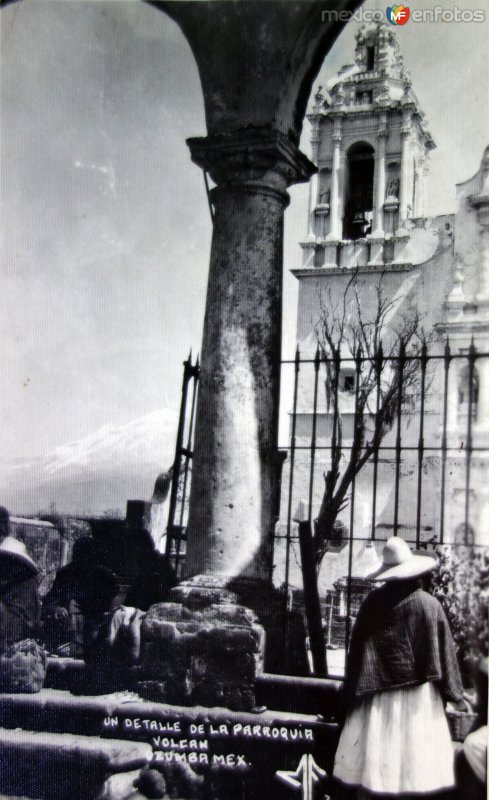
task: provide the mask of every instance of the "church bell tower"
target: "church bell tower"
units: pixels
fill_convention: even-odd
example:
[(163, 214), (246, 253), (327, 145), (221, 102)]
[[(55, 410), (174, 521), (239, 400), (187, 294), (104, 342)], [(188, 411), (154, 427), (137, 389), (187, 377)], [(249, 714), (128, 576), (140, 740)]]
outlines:
[(304, 255), (303, 268), (314, 267), (380, 267), (390, 264), (403, 264), (410, 227), (409, 220), (423, 216), (423, 178), (427, 170), (427, 155), (435, 145), (427, 129), (393, 32), (384, 22), (363, 27), (357, 32), (354, 64), (345, 66), (324, 88), (319, 86), (309, 118), (312, 126), (312, 157), (319, 170), (311, 181), (307, 238), (302, 244)]

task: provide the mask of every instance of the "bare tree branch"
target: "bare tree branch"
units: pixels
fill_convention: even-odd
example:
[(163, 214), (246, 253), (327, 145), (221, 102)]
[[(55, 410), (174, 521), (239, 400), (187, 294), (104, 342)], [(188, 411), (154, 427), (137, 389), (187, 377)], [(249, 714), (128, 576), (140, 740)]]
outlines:
[[(389, 325), (389, 321), (396, 311), (396, 303), (385, 296), (383, 285), (384, 277), (382, 272), (375, 288), (375, 300), (371, 315), (367, 320), (362, 292), (365, 288), (365, 282), (359, 283), (358, 273), (354, 272), (346, 285), (342, 299), (334, 301), (331, 289), (320, 299), (321, 317), (315, 329), (326, 372), (325, 386), (328, 412), (333, 413), (333, 425), (330, 468), (324, 475), (325, 486), (316, 526), (315, 539), (318, 567), (333, 532), (333, 526), (339, 514), (348, 504), (348, 494), (353, 480), (380, 446), (385, 435), (393, 428), (399, 409), (411, 408), (419, 395), (420, 383), (420, 350), (426, 341), (417, 310), (412, 305), (403, 313), (396, 328)], [(344, 455), (342, 444), (343, 435), (340, 382), (342, 364), (350, 359), (356, 366), (355, 404), (352, 438), (346, 463), (342, 466)]]

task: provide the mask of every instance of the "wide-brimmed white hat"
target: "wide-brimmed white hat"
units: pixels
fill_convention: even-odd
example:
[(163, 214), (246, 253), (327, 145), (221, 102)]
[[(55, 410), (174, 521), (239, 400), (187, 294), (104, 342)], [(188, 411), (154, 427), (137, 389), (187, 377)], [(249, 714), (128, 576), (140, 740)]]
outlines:
[(402, 538), (396, 537), (391, 537), (386, 543), (383, 549), (383, 562), (380, 568), (366, 576), (369, 580), (378, 581), (400, 580), (410, 578), (418, 577), (435, 568), (437, 564), (437, 560), (429, 555), (419, 555), (412, 552), (407, 544)]
[(24, 543), (12, 537), (8, 536), (3, 539), (0, 543), (0, 557), (7, 556), (17, 560), (29, 566), (34, 574), (38, 572), (38, 568), (32, 558), (28, 554)]

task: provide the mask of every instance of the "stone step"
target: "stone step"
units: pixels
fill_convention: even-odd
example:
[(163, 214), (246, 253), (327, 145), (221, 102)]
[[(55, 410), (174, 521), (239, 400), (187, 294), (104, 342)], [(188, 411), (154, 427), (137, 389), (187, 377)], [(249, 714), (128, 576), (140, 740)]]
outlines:
[[(332, 679), (320, 679), (309, 677), (296, 677), (267, 673), (263, 673), (255, 679), (255, 696), (257, 706), (265, 706), (276, 711), (282, 711), (315, 716), (319, 711), (327, 720), (333, 720), (337, 714), (343, 682)], [(57, 658), (49, 657), (45, 688), (67, 690), (79, 695), (83, 694), (85, 665), (82, 660), (69, 658)]]
[(152, 747), (147, 743), (50, 732), (0, 728), (0, 793), (5, 796), (31, 798), (35, 800), (92, 800), (98, 796), (105, 780), (113, 774), (139, 769), (152, 759)]
[[(123, 717), (146, 718), (163, 721), (167, 719), (196, 722), (205, 719), (216, 726), (231, 721), (237, 721), (250, 725), (259, 724), (279, 727), (288, 724), (317, 728), (318, 736), (324, 727), (324, 723), (318, 723), (315, 714), (303, 714), (267, 709), (257, 715), (251, 712), (234, 712), (226, 708), (197, 706), (180, 706), (141, 700), (123, 692), (99, 696), (75, 695), (66, 690), (44, 689), (35, 694), (22, 694), (8, 693), (0, 694), (0, 727), (6, 728), (56, 732), (60, 730), (66, 733), (97, 736), (109, 734), (113, 738), (117, 735), (116, 731), (106, 727), (103, 720), (112, 717)], [(128, 732), (123, 730), (120, 738), (127, 738)], [(326, 715), (325, 708), (318, 708), (318, 712)], [(276, 689), (284, 691), (284, 687), (279, 684)]]
[[(223, 792), (213, 795), (217, 800), (272, 796), (278, 800), (289, 800), (289, 789), (276, 780), (276, 771), (286, 769), (296, 769), (304, 756), (312, 757), (322, 769), (330, 770), (337, 739), (337, 726), (318, 719), (316, 715), (261, 709), (258, 713), (233, 711), (222, 707), (179, 706), (140, 700), (124, 692), (98, 696), (76, 696), (65, 690), (44, 689), (36, 694), (0, 694), (0, 726), (14, 731), (19, 728), (39, 731), (39, 742), (60, 730), (76, 741), (91, 737), (95, 747), (117, 738), (122, 742), (143, 743), (154, 752), (154, 762), (172, 788), (172, 797), (189, 797), (193, 800), (198, 794), (174, 794), (179, 788), (175, 770), (183, 770), (185, 781), (188, 770), (201, 769), (211, 782), (218, 781)], [(90, 800), (96, 796), (92, 785), (79, 787), (81, 769), (67, 779), (53, 799)], [(38, 795), (25, 791), (22, 784), (10, 783), (10, 794), (45, 800), (49, 799), (49, 785)], [(49, 766), (49, 773), (56, 775), (59, 769)], [(77, 790), (70, 795), (68, 787), (71, 783)], [(20, 756), (15, 755), (10, 760), (14, 765)], [(102, 768), (96, 776), (100, 784)], [(286, 686), (276, 686), (284, 692)], [(76, 794), (83, 788), (86, 794)]]

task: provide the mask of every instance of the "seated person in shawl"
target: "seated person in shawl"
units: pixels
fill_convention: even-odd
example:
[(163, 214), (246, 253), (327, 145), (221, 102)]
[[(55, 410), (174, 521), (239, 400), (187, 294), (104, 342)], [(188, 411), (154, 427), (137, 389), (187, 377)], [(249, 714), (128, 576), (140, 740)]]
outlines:
[(62, 648), (62, 652), (74, 656), (83, 657), (87, 641), (91, 639), (91, 628), (98, 623), (98, 616), (108, 610), (119, 589), (116, 576), (108, 569), (99, 564), (95, 541), (88, 535), (75, 541), (73, 548), (72, 561), (58, 571), (52, 587), (44, 599), (43, 612), (45, 623), (44, 636), (53, 651)]

